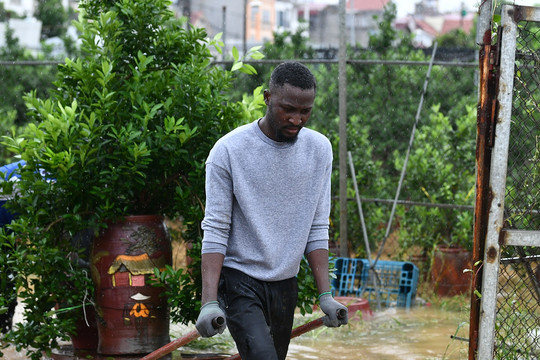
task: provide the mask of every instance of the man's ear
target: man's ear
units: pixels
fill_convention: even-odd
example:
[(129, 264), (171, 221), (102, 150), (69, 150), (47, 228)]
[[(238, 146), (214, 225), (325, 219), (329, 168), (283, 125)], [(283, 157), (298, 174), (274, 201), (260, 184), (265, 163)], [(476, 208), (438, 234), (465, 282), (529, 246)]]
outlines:
[(263, 91), (265, 92), (263, 94), (264, 98), (264, 101), (266, 105), (269, 105), (271, 94), (269, 90), (267, 89)]

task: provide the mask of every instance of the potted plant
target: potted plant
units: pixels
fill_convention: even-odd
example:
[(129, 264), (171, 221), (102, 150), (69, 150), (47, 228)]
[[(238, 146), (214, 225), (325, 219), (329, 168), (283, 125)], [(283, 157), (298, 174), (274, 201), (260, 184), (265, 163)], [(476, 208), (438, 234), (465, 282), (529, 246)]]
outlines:
[[(12, 194), (13, 200), (7, 206), (18, 217), (8, 226), (12, 233), (0, 232), (0, 243), (13, 251), (9, 266), (16, 271), (19, 294), (25, 306), (26, 322), (17, 326), (8, 336), (8, 340), (28, 350), (33, 359), (38, 359), (43, 351), (49, 351), (75, 329), (74, 319), (50, 309), (61, 303), (65, 314), (93, 303), (94, 284), (88, 274), (97, 268), (106, 250), (87, 258), (88, 248), (77, 244), (82, 234), (89, 232), (98, 239), (118, 221), (125, 228), (127, 216), (154, 216), (181, 219), (187, 228), (185, 238), (196, 240), (200, 237), (199, 225), (203, 212), (204, 180), (204, 161), (215, 140), (240, 123), (251, 119), (248, 108), (227, 98), (233, 72), (211, 64), (211, 47), (220, 52), (220, 39), (208, 40), (204, 29), (189, 27), (174, 17), (166, 0), (113, 1), (107, 0), (89, 0), (79, 3), (80, 13), (76, 26), (80, 34), (81, 56), (59, 65), (53, 95), (44, 100), (32, 93), (25, 97), (32, 121), (20, 137), (5, 137), (2, 144), (27, 164), (20, 169), (20, 179), (17, 184), (1, 183), (2, 194)], [(198, 271), (173, 272), (167, 262), (167, 248), (147, 253), (152, 246), (164, 242), (160, 239), (146, 244), (132, 255), (140, 258), (116, 257), (108, 266), (109, 271), (128, 268), (130, 276), (110, 279), (116, 286), (124, 281), (131, 285), (152, 277), (136, 267), (151, 265), (169, 272), (183, 288), (173, 301), (174, 319), (185, 322), (194, 318), (199, 297)], [(146, 294), (135, 294), (125, 316), (136, 322), (147, 313), (142, 300)], [(252, 67), (242, 63), (236, 51), (233, 70), (252, 71)], [(139, 229), (138, 235), (147, 230), (153, 232), (145, 240), (164, 232), (149, 225)], [(195, 240), (192, 255), (194, 270), (197, 264), (198, 249)], [(76, 266), (85, 261), (90, 267)], [(139, 326), (137, 331), (144, 332), (144, 326)], [(121, 243), (133, 235), (125, 235)]]

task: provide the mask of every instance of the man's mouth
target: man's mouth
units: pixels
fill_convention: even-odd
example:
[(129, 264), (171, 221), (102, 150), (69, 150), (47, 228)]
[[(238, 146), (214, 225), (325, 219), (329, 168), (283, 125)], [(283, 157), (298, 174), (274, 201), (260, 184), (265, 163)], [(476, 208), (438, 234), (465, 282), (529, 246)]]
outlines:
[(295, 135), (300, 131), (301, 127), (286, 127), (285, 130), (286, 133), (291, 135)]

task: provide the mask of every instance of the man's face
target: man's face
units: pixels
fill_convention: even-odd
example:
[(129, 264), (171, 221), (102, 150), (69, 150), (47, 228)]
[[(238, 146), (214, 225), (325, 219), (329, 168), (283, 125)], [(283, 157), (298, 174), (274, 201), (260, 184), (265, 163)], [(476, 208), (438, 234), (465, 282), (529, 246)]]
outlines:
[(274, 87), (271, 92), (267, 90), (264, 95), (267, 106), (265, 130), (267, 136), (276, 141), (283, 142), (294, 142), (296, 139), (300, 130), (308, 121), (312, 111), (315, 95), (315, 89), (310, 89), (304, 90), (285, 83), (283, 87)]

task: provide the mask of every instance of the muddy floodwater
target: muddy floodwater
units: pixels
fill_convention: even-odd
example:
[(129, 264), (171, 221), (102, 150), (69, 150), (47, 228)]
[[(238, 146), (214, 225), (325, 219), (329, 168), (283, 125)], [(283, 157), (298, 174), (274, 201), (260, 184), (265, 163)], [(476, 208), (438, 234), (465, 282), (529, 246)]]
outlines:
[[(448, 311), (428, 306), (417, 306), (408, 310), (392, 308), (375, 311), (370, 320), (362, 320), (357, 316), (352, 318), (349, 325), (335, 329), (320, 327), (293, 339), (292, 339), (287, 360), (335, 360), (339, 359), (356, 360), (426, 360), (444, 359), (468, 359), (468, 342), (459, 339), (468, 339), (468, 311)], [(176, 350), (172, 355), (173, 360), (188, 358), (188, 354), (200, 353), (213, 354), (236, 354), (236, 349), (227, 331), (222, 335), (209, 339), (196, 340), (187, 346)], [(27, 359), (23, 353), (16, 352), (12, 347), (4, 350), (4, 358), (16, 360)], [(185, 327), (172, 325), (171, 330), (173, 339), (193, 330), (193, 326)], [(320, 312), (306, 317), (297, 317), (297, 326), (321, 316)]]
[(385, 360), (467, 359), (468, 349), (468, 343), (457, 338), (469, 338), (468, 313), (450, 312), (428, 307), (416, 307), (408, 311), (397, 309), (387, 309), (380, 312), (376, 312), (371, 320), (360, 322), (352, 320), (349, 327), (336, 329), (320, 328), (292, 340), (288, 358), (292, 360), (324, 359)]
[[(428, 306), (420, 306), (409, 310), (390, 308), (375, 312), (370, 320), (361, 320), (357, 317), (352, 319), (347, 326), (336, 329), (321, 327), (292, 339), (287, 360), (335, 360), (339, 359), (356, 360), (431, 360), (440, 359), (451, 360), (468, 358), (468, 343), (457, 338), (467, 339), (469, 335), (468, 318), (469, 314), (467, 310), (459, 311), (448, 311)], [(187, 358), (186, 354), (192, 354), (199, 351), (208, 353), (206, 339), (199, 343), (196, 342), (175, 352), (174, 360)], [(317, 312), (313, 317), (296, 319), (299, 325), (320, 316)], [(221, 347), (218, 352), (230, 354), (236, 353), (234, 348), (229, 348)], [(220, 335), (222, 340), (221, 345), (227, 345), (227, 335)]]

